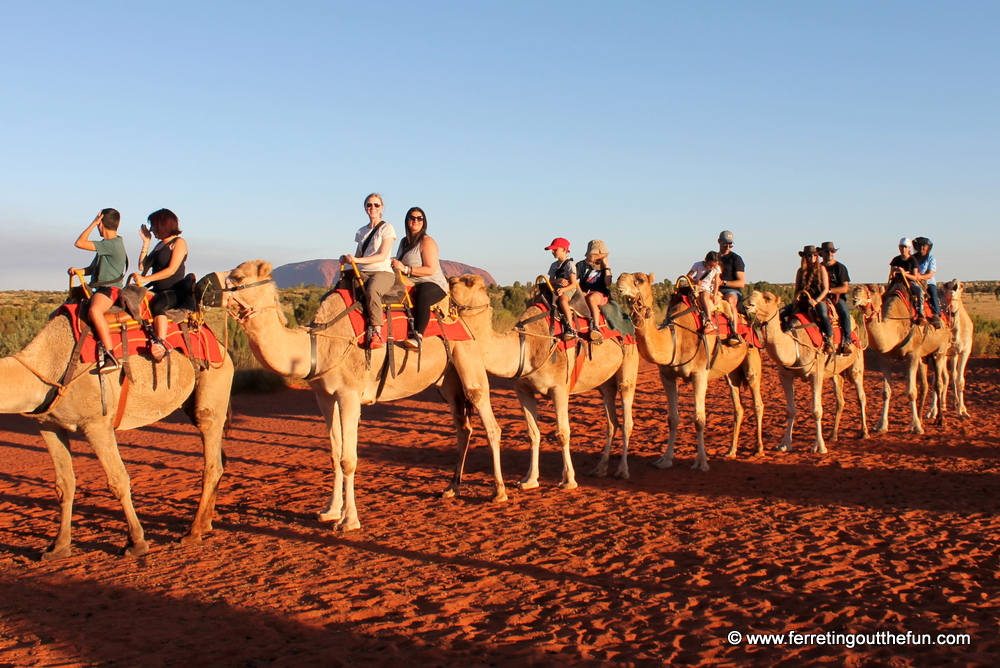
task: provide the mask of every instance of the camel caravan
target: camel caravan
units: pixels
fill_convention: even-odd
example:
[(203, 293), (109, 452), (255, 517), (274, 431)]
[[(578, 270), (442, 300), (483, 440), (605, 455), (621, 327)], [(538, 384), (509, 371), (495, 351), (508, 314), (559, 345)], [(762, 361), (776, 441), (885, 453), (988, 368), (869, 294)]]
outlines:
[[(486, 281), (474, 275), (444, 277), (423, 209), (410, 208), (397, 255), (391, 255), (397, 233), (382, 217), (383, 199), (375, 193), (364, 200), (369, 222), (356, 233), (356, 251), (341, 256), (341, 273), (308, 325), (289, 328), (270, 263), (258, 259), (199, 279), (185, 271), (187, 249), (174, 214), (161, 208), (142, 226), (139, 271), (129, 274), (115, 209), (103, 209), (75, 244), (96, 254), (87, 270), (70, 268), (70, 295), (33, 341), (17, 354), (0, 360), (5, 387), (2, 411), (35, 417), (53, 462), (61, 511), (57, 536), (40, 557), (54, 560), (71, 555), (71, 523), (75, 484), (68, 433), (79, 431), (91, 443), (129, 526), (124, 554), (140, 556), (150, 549), (131, 500), (130, 479), (118, 451), (115, 431), (147, 426), (182, 407), (201, 433), (204, 455), (202, 490), (197, 512), (181, 542), (198, 542), (211, 529), (216, 496), (224, 467), (223, 438), (229, 419), (234, 366), (225, 345), (205, 322), (204, 311), (219, 307), (240, 325), (259, 364), (282, 377), (306, 382), (315, 394), (330, 442), (334, 486), (316, 515), (342, 531), (361, 528), (355, 490), (362, 405), (410, 397), (435, 386), (449, 407), (456, 432), (457, 461), (442, 497), (459, 495), (476, 412), (481, 420), (493, 458), (495, 503), (508, 500), (501, 464), (501, 431), (491, 404), (490, 376), (511, 379), (528, 428), (530, 465), (517, 487), (527, 490), (539, 487), (539, 397), (552, 400), (563, 461), (561, 489), (579, 487), (571, 455), (571, 395), (598, 389), (605, 407), (605, 436), (601, 459), (590, 475), (607, 476), (615, 441), (622, 440), (617, 478), (629, 479), (628, 455), (640, 358), (657, 367), (667, 400), (667, 438), (656, 468), (672, 467), (680, 422), (678, 380), (692, 386), (696, 437), (694, 470), (709, 471), (705, 439), (707, 386), (712, 379), (724, 379), (733, 403), (733, 425), (726, 458), (736, 458), (744, 414), (742, 390), (750, 390), (755, 420), (753, 456), (763, 457), (762, 354), (775, 366), (786, 400), (786, 427), (777, 450), (792, 450), (796, 379), (810, 387), (814, 425), (813, 453), (826, 453), (822, 397), (825, 380), (831, 379), (837, 405), (829, 440), (839, 440), (845, 376), (854, 384), (860, 409), (860, 438), (869, 439), (863, 381), (866, 349), (873, 350), (883, 374), (883, 407), (876, 433), (887, 431), (892, 363), (905, 364), (912, 433), (923, 433), (922, 418), (944, 423), (950, 383), (958, 416), (969, 417), (964, 398), (964, 373), (972, 348), (973, 324), (962, 302), (963, 284), (949, 280), (937, 294), (929, 239), (913, 255), (910, 239), (902, 239), (887, 286), (852, 285), (832, 243), (804, 247), (792, 302), (784, 305), (774, 293), (750, 290), (730, 231), (721, 232), (718, 247), (679, 279), (664, 313), (655, 312), (653, 274), (623, 273), (614, 281), (604, 241), (591, 240), (584, 261), (573, 263), (566, 238), (556, 238), (547, 248), (555, 260), (510, 330), (498, 332)], [(927, 407), (929, 364), (934, 368), (934, 389)], [(861, 315), (860, 327), (846, 306), (849, 296)]]

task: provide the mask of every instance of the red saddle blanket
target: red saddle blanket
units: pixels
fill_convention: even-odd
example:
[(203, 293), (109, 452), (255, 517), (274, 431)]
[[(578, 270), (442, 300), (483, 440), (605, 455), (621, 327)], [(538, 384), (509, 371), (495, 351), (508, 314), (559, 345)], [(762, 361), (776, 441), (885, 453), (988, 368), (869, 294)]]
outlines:
[[(190, 350), (177, 323), (169, 322), (166, 341), (171, 348), (191, 358), (207, 361), (213, 364), (221, 364), (223, 360), (223, 353), (216, 336), (207, 325), (203, 325), (196, 331), (190, 328), (188, 336), (191, 345)], [(150, 343), (147, 333), (141, 328), (127, 330), (130, 354), (148, 354)], [(80, 304), (63, 304), (58, 312), (67, 314), (71, 321), (75, 339), (78, 341), (81, 333)], [(81, 349), (81, 362), (86, 363), (97, 362), (97, 342), (91, 330)], [(119, 327), (113, 325), (111, 333), (113, 348), (112, 352), (120, 359), (122, 351), (122, 339), (123, 333)]]
[[(605, 316), (601, 312), (597, 330), (603, 335), (603, 340), (614, 339), (621, 339), (624, 344), (633, 346), (636, 342), (634, 335), (624, 335), (620, 332), (609, 327)], [(555, 336), (559, 339), (558, 346), (559, 351), (577, 346), (577, 340), (563, 341), (559, 338), (565, 329), (561, 318), (556, 318), (552, 325)], [(575, 316), (575, 330), (586, 341), (586, 334), (590, 332), (589, 320), (583, 317)], [(548, 312), (548, 306), (543, 302), (537, 302), (534, 304), (544, 312)], [(546, 322), (552, 320), (551, 316), (546, 316)]]
[[(464, 341), (471, 340), (472, 336), (459, 321), (442, 324), (433, 314), (425, 330), (424, 338), (438, 336), (450, 341)], [(380, 331), (383, 341), (388, 340), (388, 327), (390, 321), (392, 328), (392, 338), (396, 341), (403, 341), (409, 337), (409, 323), (404, 311), (392, 310), (388, 322), (384, 322)], [(366, 324), (362, 309), (355, 309), (348, 315), (359, 344), (363, 342)], [(345, 289), (336, 289), (343, 299), (347, 308), (351, 307), (356, 301), (351, 290)]]
[[(794, 329), (803, 329), (808, 335), (812, 344), (817, 348), (821, 348), (823, 344), (822, 334), (816, 321), (808, 313), (795, 313), (793, 316)], [(843, 339), (842, 331), (836, 318), (831, 318), (831, 322), (833, 329), (833, 343), (838, 347)], [(856, 329), (852, 327), (851, 337), (851, 341), (853, 345), (860, 347), (860, 343)]]
[[(895, 294), (906, 306), (912, 320), (916, 321), (917, 317), (916, 309), (913, 305), (911, 295), (908, 289), (898, 283), (894, 283), (887, 288), (885, 296), (886, 301), (890, 294)], [(934, 315), (929, 298), (925, 292), (925, 297), (923, 301), (923, 317), (927, 320), (933, 319)], [(942, 309), (942, 319), (949, 328), (952, 324), (951, 315), (947, 309)]]
[[(763, 348), (763, 343), (755, 330), (750, 325), (745, 315), (738, 313), (736, 320), (736, 333), (750, 345), (759, 349)], [(698, 331), (701, 331), (704, 324), (700, 309), (695, 304), (691, 294), (678, 294), (676, 299), (686, 307), (692, 309)], [(712, 319), (717, 331), (708, 335), (716, 335), (722, 338), (728, 338), (731, 330), (728, 319), (720, 313), (714, 313)]]

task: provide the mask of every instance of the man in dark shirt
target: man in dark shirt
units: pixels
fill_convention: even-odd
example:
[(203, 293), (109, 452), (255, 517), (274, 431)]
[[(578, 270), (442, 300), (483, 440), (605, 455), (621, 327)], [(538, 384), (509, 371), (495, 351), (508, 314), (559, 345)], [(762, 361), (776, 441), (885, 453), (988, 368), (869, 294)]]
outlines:
[(917, 315), (915, 324), (922, 325), (926, 323), (923, 314), (923, 291), (920, 283), (919, 264), (917, 260), (912, 254), (912, 241), (908, 238), (901, 238), (899, 244), (900, 254), (892, 259), (890, 263), (890, 282), (900, 276), (905, 277), (908, 281)]
[(829, 289), (827, 299), (836, 311), (842, 333), (842, 340), (838, 352), (842, 355), (849, 355), (851, 351), (851, 338), (852, 322), (847, 301), (850, 279), (848, 269), (835, 259), (835, 254), (838, 250), (831, 241), (827, 241), (822, 243), (819, 251), (828, 273), (829, 281)]
[[(733, 312), (746, 312), (742, 302), (742, 289), (745, 285), (745, 265), (743, 259), (732, 251), (734, 236), (731, 231), (725, 230), (719, 234), (719, 257), (721, 269), (721, 295), (732, 306)], [(730, 335), (726, 341), (727, 345), (740, 345), (740, 337), (736, 334), (735, 323), (730, 322)]]

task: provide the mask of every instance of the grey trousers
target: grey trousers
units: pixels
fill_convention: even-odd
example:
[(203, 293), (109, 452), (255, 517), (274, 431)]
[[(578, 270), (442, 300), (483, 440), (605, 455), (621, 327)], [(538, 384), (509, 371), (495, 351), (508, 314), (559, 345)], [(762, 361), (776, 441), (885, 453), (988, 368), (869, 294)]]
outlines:
[(376, 272), (365, 274), (366, 301), (365, 306), (368, 323), (375, 328), (383, 325), (384, 317), (382, 306), (382, 298), (384, 294), (390, 292), (395, 283), (395, 274), (391, 272)]

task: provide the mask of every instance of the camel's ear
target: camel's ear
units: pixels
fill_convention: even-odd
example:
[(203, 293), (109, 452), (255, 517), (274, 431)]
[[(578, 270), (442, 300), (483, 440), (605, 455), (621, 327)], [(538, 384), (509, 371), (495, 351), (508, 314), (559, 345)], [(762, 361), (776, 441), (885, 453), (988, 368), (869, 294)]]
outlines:
[(258, 276), (263, 279), (271, 276), (272, 263), (261, 260), (256, 261)]
[(655, 283), (655, 274), (651, 272), (648, 276), (648, 280), (651, 285)]

